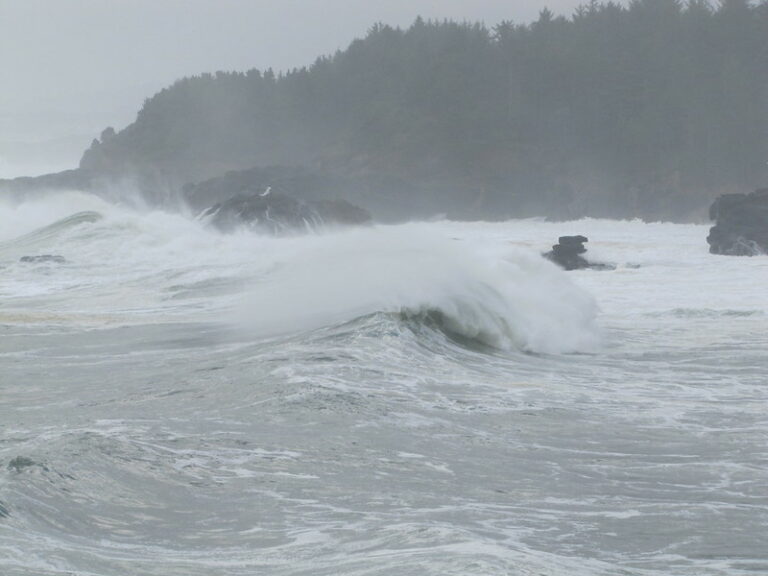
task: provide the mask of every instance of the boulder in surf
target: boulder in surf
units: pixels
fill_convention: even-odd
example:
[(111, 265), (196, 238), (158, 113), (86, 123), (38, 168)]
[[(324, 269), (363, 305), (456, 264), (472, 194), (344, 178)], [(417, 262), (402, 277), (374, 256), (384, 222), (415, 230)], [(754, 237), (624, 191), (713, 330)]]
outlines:
[(610, 270), (615, 269), (615, 266), (603, 263), (596, 263), (590, 262), (581, 255), (587, 252), (584, 244), (589, 241), (587, 237), (580, 235), (562, 236), (558, 238), (558, 244), (553, 245), (552, 250), (544, 254), (544, 257), (552, 261), (568, 271), (583, 269)]

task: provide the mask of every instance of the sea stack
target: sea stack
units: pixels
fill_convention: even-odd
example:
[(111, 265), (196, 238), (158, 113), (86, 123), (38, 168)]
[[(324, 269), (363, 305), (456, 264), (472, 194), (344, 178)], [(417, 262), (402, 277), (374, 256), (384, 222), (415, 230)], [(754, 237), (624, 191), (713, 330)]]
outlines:
[(587, 251), (583, 244), (588, 242), (588, 238), (579, 234), (575, 236), (562, 236), (558, 238), (558, 243), (552, 247), (552, 251), (548, 252), (544, 256), (562, 267), (566, 270), (571, 270), (582, 269), (591, 267), (590, 263), (580, 255)]

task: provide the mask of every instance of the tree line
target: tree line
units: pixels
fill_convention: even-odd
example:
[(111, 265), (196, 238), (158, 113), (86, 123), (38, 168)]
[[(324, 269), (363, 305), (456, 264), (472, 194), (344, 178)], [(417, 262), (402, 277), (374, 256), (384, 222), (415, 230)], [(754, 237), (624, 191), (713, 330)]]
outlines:
[(704, 0), (632, 0), (628, 5), (592, 1), (565, 18), (544, 9), (533, 24), (502, 22), (495, 26), (417, 19), (407, 30), (378, 23), (345, 50), (317, 59), (311, 66), (277, 74), (272, 71), (220, 72), (184, 78), (145, 101), (134, 123), (117, 133), (108, 129), (83, 156), (82, 169), (103, 173), (143, 172), (159, 175), (179, 184), (203, 179), (231, 170), (277, 165), (309, 167), (355, 178), (379, 195), (444, 207), (447, 213), (467, 217), (548, 215), (552, 217), (607, 216), (684, 219), (698, 214), (715, 195), (768, 185), (768, 1), (724, 0), (714, 8)]

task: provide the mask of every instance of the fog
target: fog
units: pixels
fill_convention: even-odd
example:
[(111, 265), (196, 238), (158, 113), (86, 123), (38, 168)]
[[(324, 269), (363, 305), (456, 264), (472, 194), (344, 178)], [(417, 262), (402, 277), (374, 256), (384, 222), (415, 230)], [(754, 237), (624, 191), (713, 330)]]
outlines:
[(768, 574), (768, 385), (768, 0), (561, 0), (549, 5), (496, 0), (0, 0), (0, 576), (252, 576), (510, 576), (707, 576)]
[[(394, 0), (379, 4), (352, 0), (287, 0), (282, 2), (257, 0), (133, 0), (129, 2), (111, 2), (104, 0), (0, 0), (0, 79), (0, 177), (64, 168), (77, 162), (83, 148), (108, 124), (121, 129), (133, 120), (144, 99), (183, 76), (218, 70), (246, 70), (252, 68), (284, 70), (309, 64), (318, 56), (345, 48), (353, 38), (362, 36), (375, 21), (407, 27), (416, 17), (479, 21), (492, 25), (504, 19), (525, 22), (534, 19), (543, 6), (540, 1), (463, 0)], [(578, 1), (558, 0), (547, 4), (552, 11), (568, 14)]]

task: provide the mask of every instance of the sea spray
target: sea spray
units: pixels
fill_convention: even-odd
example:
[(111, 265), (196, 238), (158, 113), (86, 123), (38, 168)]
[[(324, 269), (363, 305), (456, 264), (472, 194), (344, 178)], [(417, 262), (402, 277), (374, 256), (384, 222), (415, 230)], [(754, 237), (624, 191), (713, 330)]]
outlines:
[(510, 248), (505, 258), (497, 259), (438, 233), (424, 223), (396, 226), (386, 226), (294, 239), (291, 249), (277, 257), (273, 270), (258, 280), (243, 298), (236, 310), (238, 321), (249, 330), (264, 335), (314, 329), (347, 321), (376, 312), (402, 313), (409, 318), (431, 314), (449, 332), (499, 348), (551, 353), (591, 350), (597, 345), (598, 337), (594, 324), (596, 305), (591, 297), (571, 283), (565, 274), (536, 255), (524, 250)]
[[(111, 203), (83, 192), (65, 192), (32, 199), (17, 205), (0, 203), (3, 218), (14, 224), (5, 230), (0, 245), (0, 259), (13, 270), (5, 285), (6, 295), (60, 294), (62, 298), (46, 303), (46, 314), (38, 317), (81, 318), (88, 314), (109, 315), (110, 322), (131, 323), (152, 317), (226, 322), (259, 337), (321, 328), (379, 312), (401, 314), (411, 320), (428, 317), (447, 332), (498, 348), (550, 353), (593, 350), (598, 340), (594, 323), (597, 308), (592, 298), (573, 284), (566, 275), (531, 250), (512, 246), (490, 254), (481, 243), (451, 238), (440, 223), (383, 226), (277, 238), (242, 231), (227, 236), (186, 215)], [(31, 254), (55, 254), (65, 258), (68, 265), (54, 271), (19, 265), (19, 260)], [(33, 304), (20, 300), (16, 315)]]
[(60, 191), (47, 194), (36, 195), (21, 201), (12, 201), (10, 197), (4, 197), (0, 194), (0, 242), (6, 242), (48, 226), (78, 213), (86, 212), (99, 213), (109, 210), (113, 205), (94, 195), (76, 191)]

